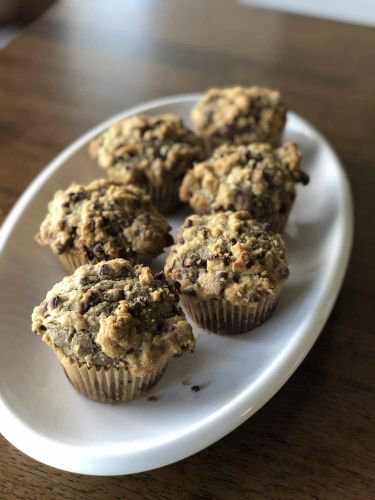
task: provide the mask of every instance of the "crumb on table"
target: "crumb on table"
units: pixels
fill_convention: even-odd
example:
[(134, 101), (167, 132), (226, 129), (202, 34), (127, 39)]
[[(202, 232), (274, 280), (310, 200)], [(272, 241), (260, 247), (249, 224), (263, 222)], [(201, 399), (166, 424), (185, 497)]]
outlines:
[(147, 401), (156, 401), (160, 398), (157, 396), (151, 395), (153, 396), (149, 396), (147, 399)]

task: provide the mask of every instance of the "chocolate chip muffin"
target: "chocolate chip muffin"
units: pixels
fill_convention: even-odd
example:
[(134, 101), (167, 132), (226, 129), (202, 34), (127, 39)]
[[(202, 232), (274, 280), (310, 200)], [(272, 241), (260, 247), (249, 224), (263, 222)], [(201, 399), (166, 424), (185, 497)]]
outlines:
[(179, 202), (178, 195), (178, 188), (185, 173), (194, 163), (204, 158), (203, 146), (200, 139), (190, 130), (185, 127), (180, 117), (172, 114), (153, 116), (136, 115), (114, 124), (89, 145), (89, 154), (101, 167), (105, 169), (110, 180), (126, 184), (130, 183), (139, 185), (149, 192), (153, 202), (158, 209), (164, 212), (168, 212), (174, 209)]
[(252, 87), (246, 88), (238, 87), (220, 89), (216, 88), (209, 89), (194, 107), (191, 114), (191, 119), (199, 134), (203, 138), (208, 153), (212, 152), (215, 148), (224, 143), (229, 143), (237, 145), (258, 142), (268, 142), (274, 145), (278, 145), (286, 122), (286, 108), (278, 91), (260, 87)]
[(254, 144), (243, 146), (224, 145), (216, 149), (212, 157), (206, 161), (196, 164), (193, 169), (187, 172), (180, 189), (180, 197), (182, 201), (189, 202), (192, 208), (200, 214), (230, 210), (234, 211), (247, 210), (255, 218), (260, 221), (269, 223), (272, 230), (279, 232), (283, 230), (296, 196), (296, 183), (308, 184), (309, 177), (300, 168), (301, 153), (295, 143), (287, 143), (276, 149), (268, 144)]
[(276, 304), (280, 291), (288, 276), (289, 272), (286, 256), (286, 248), (282, 237), (269, 231), (266, 224), (262, 224), (251, 218), (247, 211), (225, 212), (209, 215), (190, 215), (178, 232), (175, 245), (171, 247), (165, 266), (165, 274), (167, 279), (178, 283), (181, 302), (198, 325), (215, 333), (232, 334), (245, 332), (264, 322), (271, 314)]
[(57, 191), (53, 199), (48, 206), (48, 214), (42, 223), (36, 239), (41, 245), (49, 246), (54, 253), (58, 255), (67, 271), (72, 273), (79, 265), (122, 257), (134, 262), (148, 263), (172, 243), (173, 239), (169, 233), (170, 227), (165, 218), (156, 211), (145, 192), (139, 188), (131, 185), (116, 185), (106, 180), (97, 180), (87, 185), (73, 184), (64, 191)]
[(140, 265), (132, 266), (127, 260), (116, 259), (94, 265), (85, 265), (76, 270), (73, 275), (66, 277), (49, 291), (44, 301), (34, 309), (32, 316), (32, 330), (53, 349), (61, 363), (70, 382), (82, 394), (91, 399), (106, 402), (118, 402), (134, 398), (155, 384), (163, 373), (170, 358), (179, 355), (188, 350), (193, 351), (195, 342), (191, 327), (178, 306), (178, 298), (174, 286), (167, 283), (162, 273), (154, 276), (148, 267)]

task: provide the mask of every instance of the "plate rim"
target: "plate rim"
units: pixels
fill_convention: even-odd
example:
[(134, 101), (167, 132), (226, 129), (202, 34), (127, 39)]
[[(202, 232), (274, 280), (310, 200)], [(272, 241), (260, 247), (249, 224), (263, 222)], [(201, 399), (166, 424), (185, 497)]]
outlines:
[[(353, 240), (354, 224), (353, 203), (349, 182), (343, 166), (334, 149), (319, 131), (305, 119), (293, 112), (289, 111), (289, 116), (293, 116), (304, 126), (312, 131), (331, 156), (335, 163), (340, 182), (342, 209), (340, 216), (342, 223), (339, 234), (341, 245), (340, 258), (335, 258), (326, 279), (329, 283), (325, 287), (318, 304), (323, 305), (319, 315), (314, 314), (303, 328), (305, 332), (301, 340), (295, 342), (283, 356), (270, 364), (255, 383), (263, 388), (255, 391), (255, 402), (249, 407), (246, 397), (249, 386), (228, 403), (212, 414), (193, 425), (182, 433), (151, 445), (129, 450), (114, 450), (114, 446), (89, 447), (80, 445), (74, 446), (46, 436), (28, 427), (11, 409), (5, 402), (0, 387), (1, 432), (6, 439), (23, 452), (35, 459), (48, 465), (64, 470), (83, 474), (108, 475), (119, 475), (145, 471), (167, 465), (183, 459), (209, 446), (239, 426), (271, 399), (292, 375), (306, 356), (322, 331), (337, 298), (347, 269)], [(34, 179), (19, 198), (7, 216), (0, 230), (0, 258), (18, 220), (29, 203), (52, 174), (69, 158), (90, 140), (99, 134), (112, 123), (125, 117), (142, 112), (147, 112), (157, 107), (189, 101), (193, 102), (201, 97), (203, 93), (189, 93), (168, 96), (146, 101), (126, 109), (101, 122), (76, 139), (61, 151)], [(174, 442), (175, 444), (173, 454), (164, 449)], [(219, 430), (212, 432), (212, 426), (214, 422)], [(132, 456), (132, 466), (127, 462)], [(198, 437), (200, 444), (195, 444)], [(148, 458), (143, 456), (148, 451)]]

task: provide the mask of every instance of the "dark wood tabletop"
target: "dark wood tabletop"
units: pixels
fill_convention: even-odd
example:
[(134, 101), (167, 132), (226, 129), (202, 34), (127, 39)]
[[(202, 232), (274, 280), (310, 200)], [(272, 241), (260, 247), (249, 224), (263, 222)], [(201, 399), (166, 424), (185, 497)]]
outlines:
[(374, 226), (375, 171), (374, 139), (375, 107), (375, 29), (259, 10), (228, 1), (214, 0), (85, 1), (61, 0), (0, 53), (0, 207), (2, 220), (30, 181), (60, 151), (79, 135), (102, 120), (130, 106), (158, 96), (203, 90), (210, 86), (222, 86), (259, 84), (281, 89), (289, 107), (308, 119), (326, 135), (341, 157), (351, 182), (355, 207), (355, 241), (346, 279), (334, 309), (319, 339), (306, 359), (285, 386), (253, 417), (219, 442), (185, 460), (153, 471), (121, 477), (91, 477), (59, 471), (30, 459), (0, 437), (0, 499), (62, 498), (67, 499), (156, 498), (167, 499), (218, 498), (375, 498), (374, 419), (374, 345), (375, 303)]

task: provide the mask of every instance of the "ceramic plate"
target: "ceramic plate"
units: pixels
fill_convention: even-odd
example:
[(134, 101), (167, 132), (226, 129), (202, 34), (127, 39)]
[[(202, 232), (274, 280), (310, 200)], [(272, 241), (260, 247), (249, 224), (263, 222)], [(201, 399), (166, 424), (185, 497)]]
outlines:
[[(310, 185), (300, 188), (286, 231), (291, 273), (274, 314), (268, 322), (250, 333), (231, 337), (219, 336), (197, 329), (198, 338), (196, 352), (171, 361), (163, 380), (146, 396), (155, 395), (158, 400), (150, 401), (145, 397), (122, 405), (112, 406), (90, 401), (79, 395), (68, 383), (53, 353), (30, 329), (30, 315), (34, 306), (41, 302), (48, 290), (64, 275), (57, 258), (34, 242), (34, 236), (45, 213), (47, 203), (57, 189), (67, 187), (71, 181), (87, 182), (104, 175), (87, 157), (86, 144), (115, 120), (137, 113), (178, 113), (189, 123), (189, 112), (200, 95), (182, 95), (148, 102), (119, 114), (87, 133), (62, 152), (34, 181), (16, 204), (2, 228), (0, 244), (0, 307), (1, 327), (0, 374), (0, 424), (3, 435), (21, 451), (42, 462), (68, 471), (99, 475), (113, 475), (139, 472), (162, 466), (184, 458), (208, 446), (244, 422), (272, 397), (298, 367), (317, 338), (333, 306), (343, 279), (351, 247), (353, 224), (351, 195), (347, 180), (338, 158), (322, 136), (308, 123), (294, 113), (289, 113), (285, 137), (298, 143), (303, 153), (303, 167), (311, 176)], [(171, 226), (176, 229), (189, 211), (170, 217)], [(190, 384), (201, 386), (200, 392), (191, 391)], [(161, 269), (163, 258), (155, 263)]]

